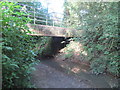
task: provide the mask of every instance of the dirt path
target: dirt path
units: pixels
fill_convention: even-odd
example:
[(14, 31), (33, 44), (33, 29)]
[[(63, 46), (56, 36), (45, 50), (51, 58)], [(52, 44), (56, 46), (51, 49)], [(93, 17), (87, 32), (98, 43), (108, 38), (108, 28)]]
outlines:
[(36, 71), (33, 72), (32, 77), (32, 83), (33, 83), (35, 84), (37, 88), (90, 88), (91, 86), (87, 84), (88, 83), (84, 81), (76, 78), (73, 76), (69, 74), (64, 73), (55, 69), (55, 68), (49, 66), (42, 63), (38, 63), (40, 64), (36, 66)]
[(61, 64), (57, 62), (53, 59), (48, 59), (46, 60), (41, 60), (41, 64), (40, 62), (37, 66), (35, 66), (36, 69), (37, 70), (32, 73), (32, 83), (36, 85), (36, 88), (109, 88), (115, 85), (116, 84), (116, 80), (112, 79), (110, 79), (112, 78), (104, 75), (97, 76), (92, 74), (91, 74), (83, 72), (81, 72), (77, 74), (74, 73), (69, 71), (69, 70), (62, 67), (61, 68)]

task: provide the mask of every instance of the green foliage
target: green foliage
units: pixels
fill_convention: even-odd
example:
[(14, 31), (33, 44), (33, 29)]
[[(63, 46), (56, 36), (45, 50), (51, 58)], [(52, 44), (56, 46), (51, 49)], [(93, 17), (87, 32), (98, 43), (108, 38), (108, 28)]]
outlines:
[(107, 59), (106, 61), (104, 57), (100, 57), (98, 58), (93, 58), (96, 60), (92, 60), (91, 64), (92, 72), (96, 74), (98, 74), (103, 73), (106, 68), (106, 66), (108, 62)]
[(50, 37), (36, 37), (37, 40), (34, 50), (36, 53), (37, 54), (41, 56), (47, 55), (51, 55), (52, 53), (51, 46), (51, 42), (52, 38)]
[(66, 52), (64, 55), (65, 58), (68, 59), (66, 58), (71, 58), (74, 54), (74, 50), (72, 49), (68, 49), (64, 52)]
[[(81, 2), (77, 1), (79, 2), (66, 2), (68, 3), (66, 7), (66, 9), (69, 9), (69, 14), (70, 12), (69, 18), (66, 18), (67, 21), (71, 21), (67, 23), (74, 26), (71, 26), (77, 29), (81, 29), (85, 31), (80, 39), (79, 37), (78, 39), (79, 41), (84, 44), (84, 49), (87, 51), (88, 55), (89, 56), (87, 56), (91, 63), (91, 67), (94, 73), (99, 74), (107, 71), (116, 75), (120, 74), (118, 72), (120, 68), (118, 67), (119, 61), (118, 53), (120, 52), (119, 50), (118, 43), (119, 39), (118, 34), (119, 30), (118, 29), (118, 13), (119, 15), (118, 8), (118, 3), (116, 2), (98, 2), (100, 3), (94, 2)], [(76, 20), (70, 19), (74, 16), (75, 16), (77, 20), (78, 21), (74, 22)]]
[(15, 11), (15, 9), (19, 9), (22, 7), (18, 5), (15, 4), (17, 3), (7, 2), (0, 2), (0, 7), (2, 11), (2, 67), (3, 71), (2, 72), (3, 79), (2, 85), (3, 83), (3, 88), (10, 88), (17, 87), (15, 88), (22, 87), (31, 87), (30, 82), (30, 74), (33, 69), (34, 71), (33, 65), (37, 64), (37, 62), (35, 58), (34, 58), (36, 55), (32, 49), (33, 49), (34, 45), (33, 43), (34, 41), (30, 35), (29, 37), (26, 33), (30, 31), (23, 31), (28, 29), (27, 28), (26, 25), (30, 19), (25, 17), (24, 18), (25, 13), (21, 11), (19, 12)]
[(73, 55), (73, 53), (69, 53), (64, 55), (65, 59), (71, 58)]

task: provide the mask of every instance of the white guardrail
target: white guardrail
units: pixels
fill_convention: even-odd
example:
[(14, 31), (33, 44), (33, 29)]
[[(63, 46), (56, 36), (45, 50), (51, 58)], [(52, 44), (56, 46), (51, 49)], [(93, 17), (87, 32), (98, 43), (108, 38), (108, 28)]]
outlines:
[[(40, 11), (40, 9), (42, 10), (42, 8), (38, 8), (34, 8), (34, 7), (23, 4), (19, 4), (19, 3), (17, 4), (22, 6), (21, 10), (27, 13), (28, 13), (30, 14), (26, 16), (31, 19), (33, 22), (33, 24), (38, 24), (35, 22), (41, 22), (46, 24), (47, 25), (51, 25), (52, 23), (52, 26), (57, 26), (62, 27), (63, 25), (63, 18), (57, 17), (59, 16), (63, 16), (63, 14), (54, 12), (48, 13), (47, 11), (46, 13), (44, 12), (43, 14), (36, 11)], [(29, 15), (32, 14), (34, 15)], [(30, 9), (32, 10), (29, 10)]]

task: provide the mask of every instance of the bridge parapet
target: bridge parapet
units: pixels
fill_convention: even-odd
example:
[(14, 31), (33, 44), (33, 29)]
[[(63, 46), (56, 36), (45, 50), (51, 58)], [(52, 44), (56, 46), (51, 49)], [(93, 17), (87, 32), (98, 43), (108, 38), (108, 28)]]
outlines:
[(27, 24), (27, 25), (29, 29), (32, 33), (28, 33), (28, 35), (39, 36), (51, 36), (66, 37), (80, 37), (82, 35), (83, 31), (84, 30), (78, 30), (69, 28), (57, 27), (45, 25), (40, 25), (36, 24), (38, 25), (32, 24)]

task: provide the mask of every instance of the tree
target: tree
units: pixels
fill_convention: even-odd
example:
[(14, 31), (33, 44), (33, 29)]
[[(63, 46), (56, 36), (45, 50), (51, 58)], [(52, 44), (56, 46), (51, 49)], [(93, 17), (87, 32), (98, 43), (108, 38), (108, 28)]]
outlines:
[[(82, 34), (84, 35), (80, 38), (80, 42), (84, 44), (84, 47), (85, 49), (88, 53), (88, 60), (90, 61), (91, 65), (90, 65), (93, 72), (97, 74), (102, 73), (107, 71), (116, 75), (120, 74), (119, 73), (118, 71), (119, 69), (118, 64), (119, 66), (119, 59), (118, 54), (119, 50), (117, 45), (118, 41), (118, 13), (119, 15), (118, 8), (118, 3), (116, 2), (79, 2), (71, 2), (69, 1), (67, 6), (70, 10), (69, 9), (70, 15), (68, 19), (67, 17), (67, 20), (71, 21), (67, 23), (77, 29), (81, 29), (85, 31), (86, 32)], [(76, 17), (77, 21), (75, 23), (74, 21), (76, 20), (71, 17)]]

